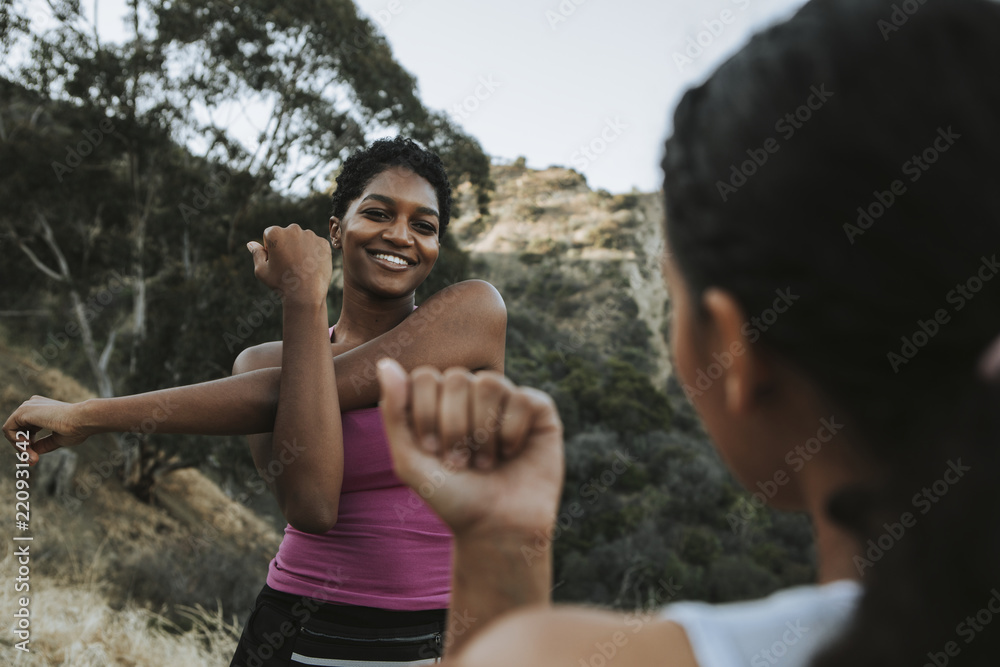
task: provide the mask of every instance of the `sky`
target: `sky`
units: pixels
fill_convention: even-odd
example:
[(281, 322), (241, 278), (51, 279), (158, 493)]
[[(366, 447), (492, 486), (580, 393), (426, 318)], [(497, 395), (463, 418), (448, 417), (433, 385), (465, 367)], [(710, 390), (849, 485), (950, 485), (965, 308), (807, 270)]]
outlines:
[(428, 107), (446, 110), (495, 157), (509, 160), (523, 155), (531, 168), (563, 165), (584, 173), (591, 187), (617, 192), (658, 190), (661, 184), (660, 164), (663, 142), (669, 132), (671, 111), (689, 85), (699, 83), (760, 28), (791, 15), (805, 0), (505, 0), (501, 3), (466, 0), (357, 0), (358, 8), (381, 26), (399, 63), (417, 78), (420, 96)]
[[(663, 142), (670, 130), (671, 111), (687, 88), (702, 81), (757, 30), (788, 16), (806, 0), (506, 0), (497, 3), (478, 0), (355, 0), (359, 10), (379, 25), (400, 64), (416, 77), (422, 101), (430, 108), (445, 110), (497, 160), (512, 160), (523, 155), (529, 167), (567, 166), (584, 174), (590, 186), (618, 193), (632, 190), (655, 191), (661, 186), (660, 163)], [(81, 3), (89, 15), (97, 5), (98, 27), (103, 39), (116, 39), (122, 32), (125, 0), (102, 0)], [(45, 0), (29, 0), (28, 5), (43, 19), (46, 12)]]

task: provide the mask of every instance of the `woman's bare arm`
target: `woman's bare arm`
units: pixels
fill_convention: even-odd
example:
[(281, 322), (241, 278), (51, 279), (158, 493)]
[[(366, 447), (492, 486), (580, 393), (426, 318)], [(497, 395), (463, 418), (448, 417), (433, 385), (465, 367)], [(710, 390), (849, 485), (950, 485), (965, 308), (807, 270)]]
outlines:
[[(500, 293), (491, 284), (478, 280), (471, 280), (451, 285), (431, 297), (411, 315), (391, 331), (362, 345), (347, 350), (335, 343), (330, 345), (335, 358), (338, 396), (342, 412), (376, 405), (379, 397), (375, 366), (380, 358), (395, 358), (407, 371), (425, 364), (442, 370), (453, 366), (503, 372), (505, 355), (506, 309)], [(281, 366), (282, 341), (274, 341), (253, 346), (242, 351), (234, 363), (234, 374)]]
[(326, 299), (332, 272), (330, 242), (292, 223), (287, 227), (268, 227), (263, 234), (264, 244), (252, 242), (247, 245), (253, 255), (255, 276), (265, 285), (281, 293), (283, 329), (282, 370), (279, 380), (279, 396), (272, 437), (264, 457), (271, 464), (276, 461), (282, 468), (275, 472), (274, 495), (282, 513), (292, 526), (306, 532), (323, 533), (332, 528), (337, 519), (343, 476), (343, 434), (333, 358), (330, 352)]
[[(28, 431), (32, 442), (31, 461), (37, 460), (37, 455), (64, 446), (76, 445), (95, 433), (152, 430), (159, 432), (213, 435), (241, 435), (272, 432), (277, 408), (281, 368), (265, 367), (219, 380), (110, 399), (90, 399), (73, 405), (37, 396), (22, 404), (4, 423), (4, 436), (14, 444), (17, 431)], [(338, 397), (342, 411), (376, 404), (379, 395), (374, 366), (383, 356), (395, 358), (409, 371), (424, 363), (443, 368), (454, 365), (475, 369), (503, 370), (506, 311), (498, 291), (483, 281), (468, 281), (451, 285), (426, 300), (412, 315), (388, 332), (334, 359)], [(53, 434), (36, 441), (40, 429), (52, 430)]]
[(575, 667), (605, 664), (620, 667), (699, 667), (683, 628), (673, 622), (660, 620), (658, 610), (617, 612), (589, 608), (562, 606), (521, 608), (501, 617), (473, 637), (461, 651), (450, 656), (443, 664), (453, 667), (498, 667), (512, 665), (528, 667)]
[[(445, 662), (456, 667), (532, 666), (549, 667), (612, 664), (624, 667), (697, 667), (682, 628), (660, 619), (655, 611), (626, 613), (551, 606), (551, 530), (555, 522), (563, 476), (562, 429), (553, 401), (540, 391), (517, 387), (498, 374), (419, 368), (407, 374), (397, 365), (386, 361), (379, 368), (383, 392), (381, 405), (397, 476), (420, 494), (454, 533), (454, 566)], [(491, 446), (496, 453), (487, 466), (473, 464), (474, 459), (450, 444), (456, 441), (469, 443), (472, 449)], [(415, 402), (418, 393), (426, 398)]]
[[(282, 374), (281, 400), (273, 434), (250, 435), (249, 442), (255, 465), (263, 478), (268, 480), (284, 516), (294, 527), (307, 532), (324, 533), (336, 524), (343, 473), (343, 443), (338, 411), (328, 409), (342, 396), (345, 383), (340, 382), (335, 392), (320, 392), (317, 388), (335, 384), (330, 380), (314, 376), (319, 369), (314, 362), (319, 353), (309, 352), (293, 372)], [(350, 379), (351, 395), (339, 401), (342, 409), (348, 410), (372, 402), (371, 394), (375, 388), (373, 361), (390, 352), (404, 358), (412, 354), (424, 361), (436, 360), (443, 365), (465, 359), (470, 362), (502, 367), (504, 330), (499, 328), (500, 318), (479, 318), (475, 321), (451, 322), (463, 325), (451, 331), (466, 331), (465, 340), (453, 340), (433, 329), (442, 311), (429, 301), (424, 307), (429, 315), (420, 321), (414, 312), (406, 321), (420, 330), (421, 339), (402, 337), (397, 341), (381, 341), (374, 351), (367, 344), (358, 351), (342, 349), (338, 343), (329, 346), (336, 359), (336, 377)], [(302, 324), (289, 323), (290, 311), (285, 309), (285, 340), (249, 348), (239, 355), (233, 369), (233, 374), (289, 364), (289, 351), (304, 340)], [(338, 420), (335, 436), (321, 436), (325, 431), (310, 422), (309, 415), (313, 413), (335, 413)], [(464, 286), (466, 301), (481, 301), (496, 293), (488, 284), (478, 283)], [(321, 332), (312, 332), (308, 338), (308, 345), (327, 344), (325, 324)], [(494, 329), (479, 331), (471, 327), (491, 322)], [(286, 382), (295, 396), (287, 400)], [(464, 311), (460, 306), (454, 306), (458, 315)]]

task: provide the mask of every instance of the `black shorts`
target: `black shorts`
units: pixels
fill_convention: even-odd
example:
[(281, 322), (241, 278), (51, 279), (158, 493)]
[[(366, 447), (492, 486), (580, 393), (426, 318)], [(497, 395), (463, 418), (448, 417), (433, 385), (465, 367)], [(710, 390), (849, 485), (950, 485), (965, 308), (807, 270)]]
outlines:
[(278, 591), (265, 585), (259, 595), (245, 626), (230, 667), (338, 666), (365, 663), (370, 667), (385, 665), (421, 665), (439, 662), (443, 648), (446, 610), (398, 611), (335, 604)]

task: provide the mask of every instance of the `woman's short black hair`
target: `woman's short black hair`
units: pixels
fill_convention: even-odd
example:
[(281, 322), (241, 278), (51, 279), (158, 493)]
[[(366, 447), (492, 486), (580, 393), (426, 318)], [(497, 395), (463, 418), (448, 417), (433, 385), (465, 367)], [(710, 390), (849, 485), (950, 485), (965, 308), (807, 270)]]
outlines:
[(720, 287), (733, 295), (749, 319), (768, 311), (778, 291), (795, 295), (795, 303), (757, 330), (759, 345), (809, 376), (846, 426), (831, 448), (850, 441), (880, 471), (882, 483), (836, 493), (828, 508), (830, 516), (856, 533), (863, 548), (854, 563), (868, 590), (847, 633), (815, 665), (873, 666), (923, 664), (953, 642), (962, 652), (953, 664), (998, 664), (1000, 630), (992, 626), (969, 642), (962, 623), (988, 604), (1000, 579), (1000, 492), (1000, 379), (979, 373), (981, 357), (1000, 334), (1000, 4), (993, 0), (811, 0), (790, 20), (762, 32), (678, 104), (663, 163), (669, 245), (696, 304), (705, 288)]
[(344, 163), (336, 181), (337, 186), (332, 198), (332, 216), (342, 219), (351, 203), (358, 198), (374, 178), (387, 169), (394, 167), (408, 168), (428, 181), (436, 192), (439, 216), (439, 238), (443, 238), (449, 223), (452, 200), (450, 183), (441, 159), (437, 154), (424, 148), (414, 141), (403, 136), (390, 139), (380, 139), (351, 155)]

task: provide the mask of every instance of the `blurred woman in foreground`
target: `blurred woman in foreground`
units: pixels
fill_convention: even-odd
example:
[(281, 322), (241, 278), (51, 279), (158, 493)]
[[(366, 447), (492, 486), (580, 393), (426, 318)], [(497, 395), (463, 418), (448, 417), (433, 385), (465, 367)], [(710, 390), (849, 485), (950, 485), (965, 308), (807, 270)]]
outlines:
[[(551, 399), (536, 390), (516, 388), (496, 374), (450, 376), (436, 404), (412, 401), (412, 388), (442, 379), (430, 368), (407, 375), (392, 360), (380, 363), (383, 408), (398, 475), (415, 488), (434, 489), (424, 496), (456, 534), (448, 661), (457, 665), (664, 665), (718, 667), (734, 665), (897, 665), (996, 664), (1000, 573), (999, 497), (995, 489), (1000, 429), (1000, 101), (1000, 5), (989, 0), (812, 0), (789, 21), (762, 32), (679, 103), (664, 160), (669, 250), (663, 269), (673, 298), (672, 342), (678, 375), (726, 462), (748, 488), (772, 481), (774, 507), (807, 510), (814, 521), (819, 578), (818, 584), (782, 592), (763, 600), (718, 606), (682, 602), (647, 616), (548, 606), (552, 565), (535, 557), (539, 531), (552, 530), (562, 483), (561, 427)], [(489, 448), (502, 453), (488, 471), (469, 467), (470, 448), (453, 445), (456, 433), (475, 433), (488, 413), (503, 415)], [(789, 463), (811, 441), (805, 466)], [(449, 433), (431, 442), (414, 434)], [(714, 381), (694, 385), (700, 370)]]

